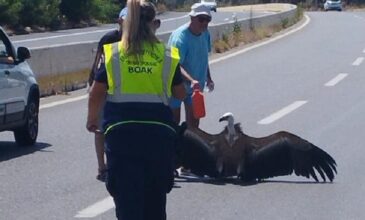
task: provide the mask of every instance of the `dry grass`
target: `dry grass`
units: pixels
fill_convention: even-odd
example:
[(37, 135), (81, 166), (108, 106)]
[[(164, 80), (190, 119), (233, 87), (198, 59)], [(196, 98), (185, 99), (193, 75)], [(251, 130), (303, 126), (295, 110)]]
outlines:
[(158, 12), (161, 13), (167, 11), (167, 8), (165, 4), (160, 4), (158, 3), (156, 7)]
[(222, 35), (221, 39), (216, 40), (213, 44), (214, 51), (217, 53), (222, 53), (240, 45), (252, 43), (270, 37), (274, 34), (293, 25), (303, 18), (303, 9), (298, 6), (297, 12), (295, 18), (291, 19), (291, 20), (286, 18), (281, 21), (281, 23), (266, 27), (255, 28), (251, 30), (246, 30), (242, 31), (237, 21), (233, 25), (233, 31), (229, 33), (226, 33)]
[(90, 69), (86, 69), (78, 72), (74, 72), (66, 74), (62, 74), (46, 76), (41, 77), (37, 78), (38, 83), (40, 88), (41, 94), (42, 97), (51, 95), (60, 94), (64, 94), (70, 91), (73, 91), (77, 89), (84, 88), (87, 86), (87, 82), (89, 77)]

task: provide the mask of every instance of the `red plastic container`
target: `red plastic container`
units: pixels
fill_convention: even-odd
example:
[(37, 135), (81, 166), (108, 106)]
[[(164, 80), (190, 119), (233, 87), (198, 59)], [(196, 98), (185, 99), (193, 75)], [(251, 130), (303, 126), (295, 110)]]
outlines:
[(201, 92), (198, 84), (196, 84), (193, 89), (192, 99), (193, 117), (197, 119), (205, 117), (206, 114), (205, 109), (204, 97), (202, 92)]

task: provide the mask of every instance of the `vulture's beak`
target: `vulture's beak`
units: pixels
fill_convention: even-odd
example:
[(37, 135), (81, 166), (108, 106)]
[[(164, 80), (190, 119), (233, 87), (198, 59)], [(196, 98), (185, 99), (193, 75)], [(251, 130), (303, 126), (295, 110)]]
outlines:
[[(230, 112), (226, 112), (226, 113), (222, 115), (219, 119), (219, 122), (225, 121), (229, 121), (231, 117), (233, 119), (233, 114)], [(231, 121), (233, 122), (233, 120)]]
[(220, 118), (219, 117), (219, 122), (226, 121), (227, 121), (228, 117), (229, 116), (224, 116)]

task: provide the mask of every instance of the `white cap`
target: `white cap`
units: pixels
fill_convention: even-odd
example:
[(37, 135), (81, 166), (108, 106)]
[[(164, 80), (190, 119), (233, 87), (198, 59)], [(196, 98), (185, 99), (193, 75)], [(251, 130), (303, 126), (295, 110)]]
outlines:
[(124, 19), (127, 17), (127, 11), (128, 13), (127, 7), (126, 7), (122, 9), (119, 14), (119, 18)]
[(210, 17), (211, 17), (211, 15), (210, 11), (211, 11), (210, 7), (207, 6), (201, 3), (197, 3), (193, 4), (191, 8), (191, 12), (188, 14), (193, 17), (200, 15), (206, 15)]

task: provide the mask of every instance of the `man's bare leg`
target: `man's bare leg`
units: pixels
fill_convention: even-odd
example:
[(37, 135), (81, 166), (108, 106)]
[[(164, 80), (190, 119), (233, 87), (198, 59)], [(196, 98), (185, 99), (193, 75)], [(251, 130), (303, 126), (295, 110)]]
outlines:
[(97, 158), (98, 166), (98, 172), (97, 179), (102, 180), (104, 180), (106, 170), (106, 166), (104, 154), (104, 143), (105, 137), (104, 139), (104, 134), (100, 133), (95, 133), (95, 149)]

